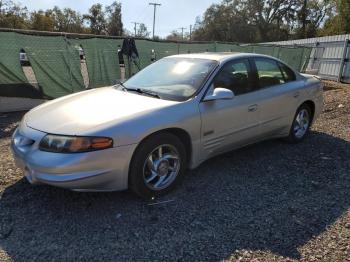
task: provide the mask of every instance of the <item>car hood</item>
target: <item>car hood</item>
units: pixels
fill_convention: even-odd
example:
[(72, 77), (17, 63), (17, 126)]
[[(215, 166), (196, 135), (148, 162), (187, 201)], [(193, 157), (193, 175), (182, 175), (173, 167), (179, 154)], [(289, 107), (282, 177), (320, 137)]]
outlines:
[(103, 127), (117, 124), (125, 120), (129, 120), (134, 117), (178, 103), (178, 102), (163, 100), (155, 98), (118, 90), (113, 87), (105, 87), (91, 90), (71, 95), (48, 102), (40, 106), (35, 108), (25, 115), (25, 121), (26, 125), (34, 129), (53, 134), (72, 135), (78, 135), (99, 126)]

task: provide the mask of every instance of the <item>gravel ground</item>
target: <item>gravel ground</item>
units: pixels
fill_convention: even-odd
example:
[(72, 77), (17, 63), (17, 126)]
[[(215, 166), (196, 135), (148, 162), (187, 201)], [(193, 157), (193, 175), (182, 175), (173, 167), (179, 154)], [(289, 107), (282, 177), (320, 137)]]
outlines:
[(236, 261), (291, 261), (295, 260), (310, 261), (350, 261), (350, 86), (328, 84), (325, 93), (326, 106), (324, 112), (315, 124), (309, 137), (302, 144), (292, 145), (277, 140), (269, 141), (231, 152), (208, 161), (195, 170), (190, 172), (179, 189), (167, 196), (152, 202), (144, 202), (129, 192), (105, 193), (77, 193), (46, 186), (31, 186), (22, 177), (21, 171), (15, 168), (9, 147), (11, 134), (23, 113), (0, 115), (0, 261), (71, 261), (75, 260), (90, 261), (100, 260), (127, 261), (133, 260), (190, 261), (217, 261), (221, 260)]

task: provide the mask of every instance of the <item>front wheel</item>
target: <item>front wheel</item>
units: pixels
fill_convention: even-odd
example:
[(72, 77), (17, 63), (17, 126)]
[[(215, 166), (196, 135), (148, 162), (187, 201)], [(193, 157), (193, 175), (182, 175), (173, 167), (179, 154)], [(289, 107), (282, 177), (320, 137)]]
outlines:
[(130, 187), (135, 193), (144, 198), (149, 199), (155, 196), (158, 196), (168, 192), (174, 188), (180, 181), (186, 169), (186, 152), (185, 147), (179, 138), (172, 134), (168, 133), (160, 133), (162, 134), (157, 134), (143, 141), (137, 149), (131, 163), (129, 176), (129, 181)]
[(299, 107), (294, 118), (292, 126), (290, 130), (289, 136), (287, 137), (287, 141), (293, 143), (297, 143), (301, 141), (305, 138), (309, 131), (312, 119), (312, 117), (311, 110), (309, 106), (305, 104), (303, 104), (303, 105)]

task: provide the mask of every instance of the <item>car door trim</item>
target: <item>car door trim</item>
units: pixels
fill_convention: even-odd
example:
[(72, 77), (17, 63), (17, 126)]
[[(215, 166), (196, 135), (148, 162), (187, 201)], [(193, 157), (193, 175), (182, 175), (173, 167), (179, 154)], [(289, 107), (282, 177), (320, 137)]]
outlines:
[(256, 127), (260, 125), (259, 121), (258, 123), (253, 124), (251, 125), (228, 133), (214, 138), (206, 141), (206, 143), (210, 142), (211, 140), (215, 141), (213, 140), (224, 138), (228, 136), (230, 136), (236, 133), (240, 132)]

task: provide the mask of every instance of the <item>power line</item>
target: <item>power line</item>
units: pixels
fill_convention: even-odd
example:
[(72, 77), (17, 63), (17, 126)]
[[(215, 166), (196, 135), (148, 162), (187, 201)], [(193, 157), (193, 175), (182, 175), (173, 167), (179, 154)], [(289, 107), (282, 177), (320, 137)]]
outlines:
[(134, 24), (135, 38), (137, 35), (137, 25), (141, 24), (138, 22), (130, 22)]
[(184, 30), (187, 28), (181, 27), (178, 29), (182, 30), (182, 40), (184, 40)]
[(192, 41), (192, 25), (190, 25), (190, 41)]
[(155, 24), (156, 10), (157, 6), (161, 6), (161, 4), (155, 3), (149, 3), (149, 5), (153, 5), (154, 7), (154, 11), (153, 26), (153, 38), (154, 40), (155, 32)]

